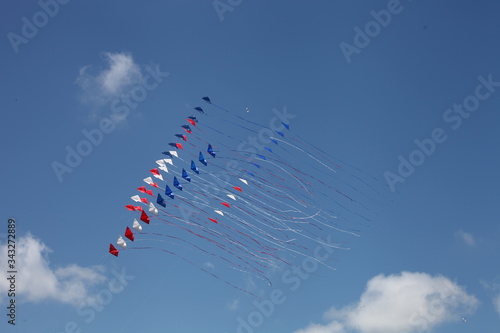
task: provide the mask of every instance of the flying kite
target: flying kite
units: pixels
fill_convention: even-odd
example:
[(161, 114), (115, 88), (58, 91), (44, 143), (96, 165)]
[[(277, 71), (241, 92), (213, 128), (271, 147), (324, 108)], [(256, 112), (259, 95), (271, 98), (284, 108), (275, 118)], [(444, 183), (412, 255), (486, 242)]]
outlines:
[[(228, 268), (253, 276), (271, 285), (269, 273), (273, 267), (287, 266), (299, 266), (305, 261), (333, 269), (330, 261), (317, 258), (314, 248), (321, 246), (337, 250), (349, 249), (341, 239), (359, 236), (361, 228), (374, 218), (376, 208), (380, 206), (378, 180), (362, 170), (331, 156), (314, 144), (308, 142), (292, 131), (292, 124), (274, 117), (267, 126), (241, 116), (213, 103), (209, 97), (202, 97), (208, 105), (207, 111), (197, 105), (198, 117), (189, 114), (185, 119), (189, 124), (180, 125), (185, 133), (171, 135), (187, 143), (170, 142), (161, 154), (168, 157), (157, 160), (146, 173), (150, 175), (142, 180), (148, 186), (140, 186), (131, 198), (136, 204), (124, 204), (130, 215), (130, 224), (124, 227), (124, 234), (119, 236), (116, 242), (121, 250), (110, 244), (108, 252), (117, 257), (121, 251), (140, 250), (160, 251), (177, 257), (239, 290), (251, 292), (194, 262), (199, 258), (213, 260)], [(178, 248), (188, 248), (194, 253), (189, 257), (179, 254)], [(327, 241), (325, 236), (335, 234), (339, 240), (335, 242)]]

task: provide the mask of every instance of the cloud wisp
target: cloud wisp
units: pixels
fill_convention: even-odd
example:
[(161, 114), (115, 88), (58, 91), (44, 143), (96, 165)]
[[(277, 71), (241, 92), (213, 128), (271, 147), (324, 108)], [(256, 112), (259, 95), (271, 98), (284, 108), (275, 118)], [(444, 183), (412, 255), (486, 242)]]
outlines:
[(131, 54), (127, 53), (112, 53), (106, 52), (103, 55), (107, 67), (91, 75), (92, 66), (88, 65), (80, 68), (79, 75), (75, 81), (80, 87), (82, 91), (82, 102), (93, 104), (97, 106), (101, 106), (109, 102), (119, 96), (124, 92), (131, 87), (142, 83), (144, 76), (141, 68), (134, 60)]
[(490, 295), (494, 309), (498, 314), (500, 317), (500, 286), (499, 277), (497, 277), (497, 278), (490, 282), (485, 280), (480, 280), (480, 282), (483, 287)]
[(462, 230), (460, 230), (456, 232), (456, 237), (460, 239), (462, 241), (467, 245), (470, 246), (474, 246), (475, 244), (475, 239), (473, 235)]

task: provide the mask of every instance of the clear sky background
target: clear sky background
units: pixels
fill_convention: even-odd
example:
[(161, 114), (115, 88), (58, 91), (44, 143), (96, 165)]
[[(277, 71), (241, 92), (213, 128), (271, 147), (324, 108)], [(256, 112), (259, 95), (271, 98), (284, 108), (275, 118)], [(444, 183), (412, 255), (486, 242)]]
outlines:
[[(16, 326), (7, 324), (8, 280), (0, 278), (0, 331), (5, 332), (173, 332), (394, 333), (427, 331), (432, 333), (496, 332), (500, 324), (500, 254), (499, 202), (500, 78), (498, 37), (500, 5), (493, 1), (244, 1), (67, 1), (4, 1), (0, 6), (1, 54), (1, 180), (0, 267), (5, 274), (7, 219), (15, 218), (17, 226)], [(202, 95), (259, 123), (268, 123), (274, 108), (294, 114), (290, 129), (317, 146), (378, 178), (382, 191), (377, 217), (362, 226), (361, 236), (346, 239), (351, 250), (333, 253), (335, 272), (321, 266), (295, 289), (283, 280), (284, 270), (269, 272), (274, 287), (254, 283), (251, 278), (217, 265), (212, 269), (227, 280), (243, 285), (263, 297), (260, 301), (229, 286), (177, 258), (155, 251), (125, 251), (117, 259), (107, 253), (108, 245), (135, 216), (123, 208), (147, 174), (194, 107), (203, 104)], [(85, 137), (82, 131), (99, 128), (102, 119), (113, 117), (115, 126), (72, 171), (57, 177), (53, 162), (65, 164), (68, 146), (74, 149)], [(404, 181), (393, 183), (394, 191), (385, 183), (388, 172), (398, 176), (399, 157), (418, 156), (415, 140), (429, 139), (436, 128), (442, 141)], [(113, 101), (140, 84), (150, 68), (166, 73), (127, 116), (112, 113)], [(262, 311), (255, 302), (269, 301), (273, 291), (281, 290), (284, 301)], [(454, 112), (454, 105), (464, 103), (471, 111)], [(200, 266), (206, 260), (188, 252)], [(98, 296), (105, 305), (91, 302)], [(243, 135), (233, 128), (232, 135)]]

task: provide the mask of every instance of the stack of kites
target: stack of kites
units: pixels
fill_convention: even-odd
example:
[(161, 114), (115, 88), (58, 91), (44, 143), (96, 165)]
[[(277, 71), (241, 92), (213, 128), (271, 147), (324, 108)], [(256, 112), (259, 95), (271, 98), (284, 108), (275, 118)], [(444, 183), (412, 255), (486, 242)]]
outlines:
[[(333, 232), (337, 235), (359, 236), (360, 226), (365, 225), (375, 216), (374, 209), (380, 206), (380, 191), (376, 189), (378, 180), (359, 169), (328, 155), (324, 151), (293, 133), (285, 117), (273, 116), (268, 127), (246, 119), (239, 115), (213, 103), (208, 97), (203, 97), (211, 110), (196, 107), (197, 115), (189, 115), (165, 150), (143, 180), (145, 184), (139, 187), (125, 208), (134, 214), (115, 244), (109, 244), (109, 253), (117, 257), (123, 249), (157, 250), (174, 255), (238, 289), (242, 290), (202, 266), (196, 264), (176, 251), (177, 246), (186, 247), (236, 270), (259, 278), (269, 283), (268, 268), (282, 265), (295, 266), (297, 260), (308, 260), (333, 269), (330, 264), (315, 257), (313, 250), (314, 244), (337, 249), (347, 249), (343, 244), (325, 241), (325, 237)], [(142, 238), (148, 246), (131, 246)]]

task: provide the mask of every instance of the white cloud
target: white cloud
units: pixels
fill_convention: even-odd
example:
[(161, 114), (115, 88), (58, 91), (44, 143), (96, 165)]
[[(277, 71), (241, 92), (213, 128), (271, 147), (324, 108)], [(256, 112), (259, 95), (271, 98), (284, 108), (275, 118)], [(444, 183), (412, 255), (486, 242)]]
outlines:
[(465, 244), (469, 246), (473, 246), (475, 243), (475, 239), (473, 235), (469, 233), (462, 231), (464, 230), (460, 230), (456, 232), (456, 236), (464, 242), (465, 242)]
[(215, 269), (215, 265), (213, 263), (209, 262), (205, 262), (204, 265), (206, 267), (210, 269)]
[(429, 332), (437, 326), (443, 323), (461, 320), (463, 314), (473, 312), (479, 303), (474, 296), (470, 295), (461, 287), (444, 276), (433, 276), (423, 273), (402, 272), (401, 274), (388, 276), (378, 275), (368, 281), (366, 288), (357, 303), (338, 309), (333, 307), (325, 315), (325, 319), (331, 321), (325, 325), (313, 324), (304, 329), (295, 332), (298, 333), (340, 333), (349, 332), (374, 333), (400, 333)]
[[(16, 266), (18, 273), (16, 284), (16, 296), (25, 301), (30, 302), (38, 302), (48, 300), (54, 300), (59, 302), (74, 305), (91, 303), (96, 298), (91, 293), (92, 288), (106, 281), (106, 277), (102, 273), (102, 267), (97, 266), (85, 268), (74, 264), (68, 266), (55, 269), (51, 268), (47, 256), (51, 251), (46, 245), (29, 234), (17, 240), (16, 245)], [(8, 280), (4, 279), (0, 279), (0, 295), (6, 295), (10, 284)], [(7, 258), (7, 244), (0, 246), (0, 258)], [(3, 272), (7, 271), (4, 259), (0, 263), (0, 267)]]
[(346, 331), (343, 325), (336, 321), (334, 321), (330, 323), (325, 325), (315, 324), (311, 324), (307, 327), (304, 329), (299, 330), (294, 333), (345, 333)]
[(494, 296), (493, 303), (494, 305), (496, 310), (500, 317), (500, 294), (498, 294), (495, 298)]
[(102, 72), (98, 75), (98, 80), (105, 92), (112, 95), (119, 93), (123, 88), (135, 83), (141, 83), (142, 79), (142, 73), (140, 67), (134, 63), (132, 56), (128, 54), (118, 53), (114, 54), (110, 53), (105, 53), (110, 68)]
[(240, 304), (240, 300), (238, 299), (234, 299), (234, 300), (228, 303), (227, 308), (232, 311), (234, 311), (238, 309)]
[(489, 282), (485, 280), (480, 280), (481, 285), (487, 290), (492, 298), (492, 303), (496, 311), (499, 315), (500, 317), (500, 284), (499, 279), (498, 277), (493, 280), (493, 281)]
[(106, 63), (106, 68), (95, 74), (90, 74), (92, 67), (89, 65), (82, 67), (79, 72), (76, 82), (82, 89), (82, 101), (93, 103), (99, 105), (106, 103), (122, 94), (127, 89), (134, 85), (142, 84), (143, 79), (143, 75), (141, 67), (135, 63), (131, 54), (127, 53), (104, 53), (104, 60)]

